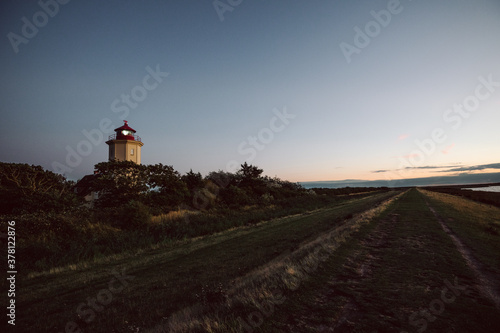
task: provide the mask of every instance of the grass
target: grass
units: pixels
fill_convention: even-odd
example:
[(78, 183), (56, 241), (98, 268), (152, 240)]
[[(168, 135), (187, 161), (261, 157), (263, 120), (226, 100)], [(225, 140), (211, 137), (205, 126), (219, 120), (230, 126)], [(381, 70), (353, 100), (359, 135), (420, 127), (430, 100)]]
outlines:
[(500, 275), (500, 208), (477, 202), (452, 195), (421, 190), (425, 195), (441, 216), (447, 216), (446, 223), (457, 235), (473, 252), (476, 257), (482, 262), (486, 264), (496, 273)]
[[(29, 309), (29, 312), (19, 311), (18, 323), (20, 331), (62, 331), (67, 323), (71, 321), (86, 331), (97, 332), (131, 332), (136, 327), (151, 327), (162, 322), (176, 312), (200, 303), (196, 295), (202, 293), (202, 287), (216, 288), (221, 283), (224, 290), (229, 290), (234, 280), (245, 275), (276, 258), (298, 249), (302, 243), (310, 241), (348, 218), (373, 206), (393, 195), (392, 193), (380, 193), (343, 202), (313, 212), (280, 218), (251, 226), (244, 226), (216, 234), (165, 246), (135, 254), (115, 257), (111, 260), (101, 260), (89, 264), (84, 268), (62, 270), (52, 273), (46, 272), (19, 281), (19, 309)], [(134, 278), (121, 293), (114, 295), (112, 301), (100, 312), (95, 309), (95, 315), (90, 322), (84, 322), (91, 316), (78, 314), (77, 308), (89, 298), (105, 295), (113, 276), (112, 270), (123, 271)], [(90, 307), (83, 305), (80, 310), (89, 311)]]
[(263, 221), (316, 209), (333, 203), (348, 200), (321, 196), (306, 196), (288, 200), (279, 204), (241, 209), (215, 209), (207, 211), (193, 211), (181, 210), (151, 218), (147, 217), (134, 222), (136, 225), (123, 228), (117, 227), (113, 220), (122, 220), (124, 215), (130, 215), (129, 213), (111, 209), (93, 212), (84, 210), (66, 213), (43, 213), (1, 217), (0, 226), (6, 229), (7, 220), (16, 220), (18, 241), (16, 245), (18, 255), (24, 259), (18, 263), (19, 269), (30, 275), (49, 270), (60, 270), (62, 266), (87, 266), (110, 256), (126, 255), (196, 237), (207, 235), (237, 227), (255, 224)]
[(285, 255), (281, 255), (243, 277), (236, 279), (233, 283), (233, 287), (227, 292), (224, 302), (201, 308), (197, 305), (184, 309), (170, 317), (168, 322), (162, 326), (169, 332), (201, 331), (206, 332), (220, 332), (239, 331), (244, 328), (241, 323), (243, 322), (242, 316), (255, 310), (266, 311), (262, 309), (272, 307), (286, 290), (294, 290), (298, 288), (302, 280), (306, 279), (311, 272), (315, 270), (319, 263), (334, 252), (339, 245), (347, 240), (350, 234), (358, 230), (360, 226), (385, 209), (387, 202), (355, 216), (351, 213), (348, 214), (348, 219), (311, 241), (302, 243), (299, 248)]
[[(427, 200), (464, 241), (468, 241), (475, 254), (490, 268), (498, 268), (498, 238), (487, 229), (491, 222), (496, 231), (499, 214), (494, 208), (439, 194), (430, 194), (412, 189), (390, 204), (379, 205), (398, 193), (378, 193), (337, 203), (317, 210), (239, 226), (220, 232), (177, 241), (131, 254), (114, 255), (82, 266), (33, 274), (18, 281), (18, 332), (62, 332), (67, 322), (72, 322), (85, 332), (157, 332), (167, 328), (173, 332), (317, 332), (334, 328), (336, 332), (446, 332), (461, 331), (495, 332), (500, 325), (500, 311), (477, 291), (477, 279), (427, 206)], [(112, 294), (112, 300), (106, 299), (106, 293), (114, 283), (116, 272), (121, 272), (130, 277), (122, 291)], [(439, 303), (443, 290), (449, 284), (459, 286), (455, 294), (445, 293), (448, 301)], [(106, 304), (99, 310), (85, 304), (96, 297)]]
[[(288, 292), (284, 303), (275, 307), (275, 312), (254, 330), (258, 332), (282, 332), (286, 331), (315, 332), (330, 328), (343, 332), (455, 332), (495, 332), (500, 325), (499, 312), (490, 301), (480, 296), (475, 288), (475, 278), (449, 237), (445, 234), (425, 203), (424, 196), (415, 190), (410, 190), (399, 200), (394, 202), (382, 215), (363, 227), (336, 251), (335, 255), (321, 265), (310, 278), (303, 281), (300, 289)], [(438, 307), (446, 281), (454, 283), (456, 277), (460, 286), (467, 285), (467, 291), (460, 294), (451, 302), (443, 304), (443, 309)], [(438, 314), (433, 314), (432, 306), (437, 310)]]
[[(425, 190), (435, 192), (449, 194), (456, 196), (460, 196), (472, 200), (490, 205), (493, 205), (500, 208), (500, 193), (494, 192), (479, 191), (475, 191), (470, 189), (466, 189), (466, 187), (462, 185), (463, 186), (448, 186), (426, 187)], [(500, 184), (488, 184), (481, 187), (495, 185), (499, 185)]]
[(184, 210), (178, 209), (180, 210), (173, 211), (167, 212), (169, 213), (157, 215), (152, 217), (150, 222), (153, 224), (158, 224), (173, 223), (176, 221), (189, 219), (191, 215), (196, 215), (200, 213), (199, 211)]

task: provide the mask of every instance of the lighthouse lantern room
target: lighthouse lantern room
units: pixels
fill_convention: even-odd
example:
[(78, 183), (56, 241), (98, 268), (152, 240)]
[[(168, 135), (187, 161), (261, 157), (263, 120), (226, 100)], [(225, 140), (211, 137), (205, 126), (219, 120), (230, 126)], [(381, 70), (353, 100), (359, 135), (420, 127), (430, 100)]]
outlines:
[(136, 131), (128, 126), (127, 120), (124, 120), (124, 125), (120, 127), (115, 129), (115, 134), (109, 136), (108, 141), (105, 143), (109, 145), (109, 160), (127, 161), (131, 161), (141, 165), (141, 148), (143, 145), (139, 136), (135, 135)]

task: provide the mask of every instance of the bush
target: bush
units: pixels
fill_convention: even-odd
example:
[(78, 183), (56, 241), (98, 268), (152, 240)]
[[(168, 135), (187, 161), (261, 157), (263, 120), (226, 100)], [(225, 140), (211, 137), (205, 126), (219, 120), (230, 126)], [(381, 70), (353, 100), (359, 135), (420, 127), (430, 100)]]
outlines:
[(226, 204), (230, 207), (237, 207), (242, 206), (254, 204), (254, 200), (248, 195), (246, 191), (240, 188), (233, 185), (228, 186), (230, 187), (225, 188), (220, 191), (220, 199)]
[(99, 209), (101, 210), (96, 212), (96, 218), (102, 221), (103, 220), (113, 226), (122, 229), (133, 229), (145, 227), (150, 222), (151, 218), (150, 208), (138, 201), (132, 200), (116, 208)]

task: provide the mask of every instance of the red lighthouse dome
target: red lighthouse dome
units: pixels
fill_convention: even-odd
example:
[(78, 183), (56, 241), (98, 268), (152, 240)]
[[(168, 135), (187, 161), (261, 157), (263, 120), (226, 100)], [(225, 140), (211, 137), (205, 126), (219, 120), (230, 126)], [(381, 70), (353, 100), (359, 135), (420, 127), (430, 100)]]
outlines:
[(124, 140), (141, 141), (140, 137), (139, 137), (135, 135), (136, 131), (135, 130), (128, 126), (128, 122), (124, 119), (124, 125), (114, 130), (116, 132), (115, 137), (114, 139), (119, 140)]

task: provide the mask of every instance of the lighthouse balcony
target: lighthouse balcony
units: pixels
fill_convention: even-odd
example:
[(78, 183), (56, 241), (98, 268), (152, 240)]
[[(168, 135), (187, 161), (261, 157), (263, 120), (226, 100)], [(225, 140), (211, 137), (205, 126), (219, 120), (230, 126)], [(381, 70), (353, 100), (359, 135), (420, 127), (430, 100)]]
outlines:
[(116, 134), (109, 135), (108, 140), (130, 140), (135, 141), (142, 142), (140, 137), (138, 135), (134, 135), (130, 134), (124, 135), (120, 133), (118, 134), (114, 133)]

